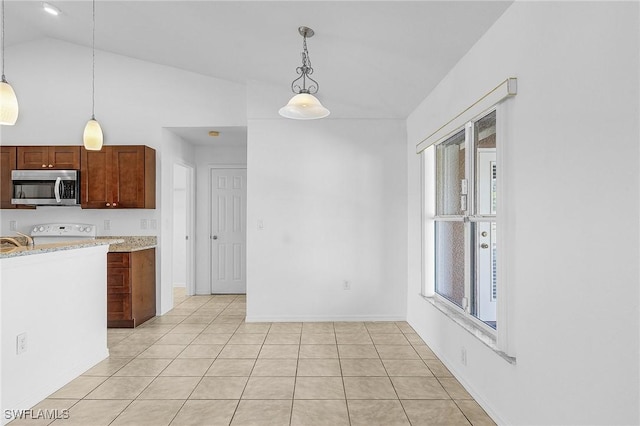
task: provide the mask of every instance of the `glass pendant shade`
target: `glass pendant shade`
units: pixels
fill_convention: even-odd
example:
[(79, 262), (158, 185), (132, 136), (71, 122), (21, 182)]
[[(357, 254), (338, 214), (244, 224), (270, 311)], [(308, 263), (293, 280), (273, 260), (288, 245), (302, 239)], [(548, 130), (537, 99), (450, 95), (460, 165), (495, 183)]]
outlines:
[(17, 98), (13, 88), (5, 80), (0, 83), (0, 125), (15, 125), (18, 116), (19, 108)]
[(85, 149), (90, 150), (97, 151), (101, 150), (103, 143), (103, 135), (101, 127), (99, 123), (93, 118), (87, 122), (84, 130), (83, 137), (83, 141)]
[(279, 110), (279, 114), (285, 118), (305, 120), (310, 119), (318, 119), (326, 117), (330, 114), (330, 111), (324, 107), (316, 97), (307, 93), (299, 93), (291, 98), (287, 105), (286, 105)]

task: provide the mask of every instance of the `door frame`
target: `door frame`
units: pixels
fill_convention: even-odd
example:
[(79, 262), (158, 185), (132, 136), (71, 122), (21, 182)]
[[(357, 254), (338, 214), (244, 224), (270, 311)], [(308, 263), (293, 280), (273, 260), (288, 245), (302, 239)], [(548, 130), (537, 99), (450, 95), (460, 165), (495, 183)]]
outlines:
[[(188, 239), (186, 246), (186, 293), (189, 297), (195, 294), (195, 226), (196, 219), (195, 214), (196, 210), (195, 201), (195, 166), (189, 163), (181, 161), (175, 161), (172, 167), (179, 166), (187, 168), (186, 185), (186, 226)], [(173, 184), (173, 168), (172, 170), (172, 186)], [(172, 298), (173, 296), (173, 281), (172, 283)], [(173, 210), (172, 215), (173, 218)], [(172, 229), (173, 232), (173, 224)]]
[[(247, 170), (247, 164), (216, 164), (209, 166), (208, 179), (208, 248), (208, 258), (210, 262), (212, 262), (213, 254), (213, 246), (211, 243), (211, 238), (213, 234), (212, 223), (213, 212), (212, 211), (212, 175), (214, 170), (230, 169)], [(208, 269), (209, 289), (209, 293), (213, 295), (213, 283), (212, 264), (210, 264)], [(245, 251), (247, 248), (247, 239), (245, 234)], [(246, 270), (245, 272), (245, 278), (246, 276)]]

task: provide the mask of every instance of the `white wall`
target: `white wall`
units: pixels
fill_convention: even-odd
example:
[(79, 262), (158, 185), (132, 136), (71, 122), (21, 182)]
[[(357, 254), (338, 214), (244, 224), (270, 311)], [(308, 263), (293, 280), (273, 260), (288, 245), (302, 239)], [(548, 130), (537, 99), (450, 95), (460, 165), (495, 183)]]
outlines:
[[(408, 119), (409, 203), (409, 254), (408, 320), (499, 424), (520, 425), (640, 424), (639, 404), (639, 222), (639, 16), (638, 3), (515, 2)], [(506, 184), (505, 203), (500, 206), (503, 223), (509, 231), (500, 252), (509, 258), (502, 279), (511, 290), (509, 327), (517, 341), (517, 365), (509, 364), (418, 296), (420, 289), (420, 170), (415, 145), (507, 77), (518, 77), (519, 94), (505, 105), (508, 138), (504, 152), (507, 165), (500, 173)], [(467, 367), (460, 362), (461, 347), (467, 347)]]
[(211, 241), (209, 237), (211, 233), (210, 216), (210, 178), (211, 168), (221, 165), (230, 166), (247, 167), (247, 147), (245, 143), (238, 146), (205, 146), (199, 145), (195, 147), (196, 169), (196, 226), (197, 232), (195, 237), (196, 249), (196, 294), (211, 294), (211, 281), (210, 277), (211, 267)]
[[(99, 235), (160, 235), (160, 245), (157, 255), (157, 264), (162, 265), (162, 255), (171, 255), (171, 237), (162, 238), (160, 230), (141, 230), (140, 219), (156, 219), (163, 232), (170, 230), (171, 214), (173, 153), (167, 161), (162, 158), (172, 141), (179, 145), (185, 142), (165, 135), (163, 127), (235, 126), (246, 124), (246, 91), (245, 86), (165, 66), (150, 63), (101, 51), (96, 51), (96, 116), (103, 128), (106, 145), (141, 144), (157, 149), (157, 208), (153, 210), (82, 210), (78, 208), (39, 208), (35, 211), (1, 210), (0, 234), (10, 235), (9, 220), (16, 220), (20, 231), (27, 232), (32, 224), (61, 220), (99, 224)], [(20, 116), (15, 126), (3, 126), (0, 143), (4, 145), (78, 145), (82, 143), (82, 130), (91, 113), (91, 49), (51, 39), (42, 39), (13, 46), (7, 49), (6, 58), (11, 61), (11, 81), (20, 102)], [(170, 267), (157, 277), (164, 292), (158, 294), (166, 299), (171, 291)], [(164, 312), (171, 307), (170, 299), (165, 303), (158, 299), (158, 312)], [(111, 220), (111, 231), (106, 231), (103, 227), (105, 218)]]
[[(249, 119), (248, 151), (247, 274), (247, 321), (404, 319), (406, 303), (406, 234), (406, 188), (405, 125), (400, 120), (342, 120), (294, 121), (281, 118), (269, 119)], [(343, 290), (344, 280), (350, 281), (351, 290)], [(257, 230), (258, 219), (264, 223), (264, 230)], [(277, 111), (278, 105), (272, 105), (270, 111)]]

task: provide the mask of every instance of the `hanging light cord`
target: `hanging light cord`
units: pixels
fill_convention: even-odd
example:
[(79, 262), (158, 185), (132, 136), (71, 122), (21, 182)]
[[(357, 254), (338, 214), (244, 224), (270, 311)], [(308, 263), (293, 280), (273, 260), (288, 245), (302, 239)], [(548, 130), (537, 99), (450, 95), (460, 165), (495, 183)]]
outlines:
[(1, 54), (2, 58), (2, 72), (1, 81), (5, 83), (6, 83), (6, 80), (4, 72), (4, 67), (5, 63), (4, 56), (4, 30), (5, 26), (4, 22), (5, 10), (5, 2), (6, 1), (2, 0), (1, 10), (2, 14), (2, 20), (1, 39), (2, 49)]
[[(95, 120), (95, 0), (93, 0), (92, 21), (92, 120)], [(4, 31), (4, 26), (3, 29)]]

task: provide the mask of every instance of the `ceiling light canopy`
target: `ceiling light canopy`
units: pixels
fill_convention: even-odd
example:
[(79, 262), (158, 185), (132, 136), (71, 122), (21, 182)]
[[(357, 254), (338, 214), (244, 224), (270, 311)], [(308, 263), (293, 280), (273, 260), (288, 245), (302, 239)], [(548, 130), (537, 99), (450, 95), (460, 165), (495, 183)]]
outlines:
[(4, 19), (5, 13), (4, 8), (5, 2), (2, 0), (1, 7), (1, 19), (2, 23), (1, 36), (1, 49), (2, 71), (0, 86), (0, 125), (13, 125), (16, 123), (19, 112), (19, 108), (16, 95), (12, 87), (6, 80), (4, 72), (4, 66), (5, 62), (4, 57), (4, 27), (5, 29)]
[(314, 35), (314, 31), (307, 27), (301, 26), (298, 30), (303, 39), (302, 66), (296, 68), (296, 72), (300, 75), (291, 84), (292, 91), (296, 93), (287, 104), (279, 110), (279, 114), (285, 118), (306, 120), (304, 119), (318, 119), (323, 118), (329, 115), (330, 111), (323, 106), (317, 98), (313, 95), (318, 92), (319, 85), (316, 80), (310, 77), (313, 71), (307, 48), (306, 40)]
[(48, 13), (54, 16), (56, 16), (60, 15), (61, 11), (60, 9), (53, 5), (49, 3), (43, 2), (42, 5), (43, 9)]

